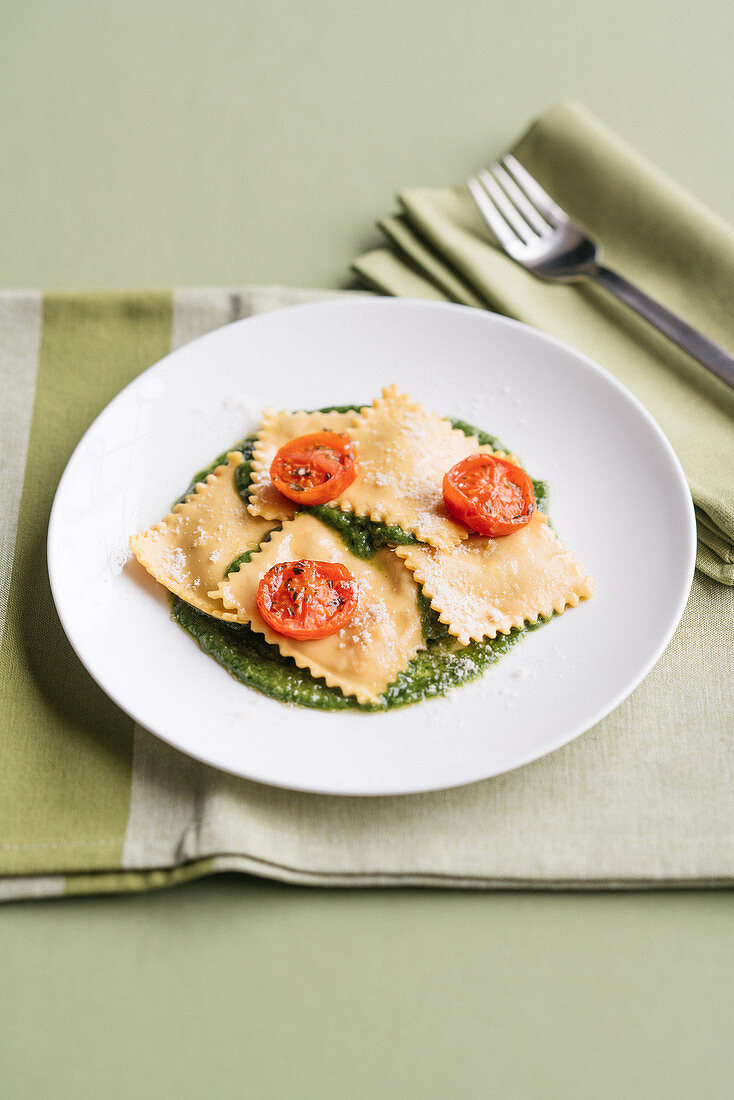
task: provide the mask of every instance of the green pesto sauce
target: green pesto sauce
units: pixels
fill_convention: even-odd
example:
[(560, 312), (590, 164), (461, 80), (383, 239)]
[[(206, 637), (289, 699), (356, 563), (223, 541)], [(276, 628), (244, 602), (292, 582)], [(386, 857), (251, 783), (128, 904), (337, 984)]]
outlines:
[[(379, 711), (407, 705), (438, 695), (477, 678), (531, 630), (542, 624), (542, 620), (493, 639), (475, 642), (463, 647), (450, 635), (425, 597), (419, 592), (417, 600), (427, 647), (417, 655), (386, 690), (380, 703), (363, 704), (314, 678), (245, 624), (226, 623), (207, 615), (175, 596), (169, 596), (173, 618), (195, 638), (201, 648), (241, 682), (280, 701), (325, 710), (354, 709), (368, 711)], [(306, 509), (337, 532), (352, 552), (362, 558), (369, 558), (382, 547), (416, 542), (415, 538), (394, 525), (386, 525), (346, 513), (328, 504)], [(247, 499), (251, 475), (254, 437), (248, 437), (228, 450), (241, 451), (245, 460), (237, 469), (237, 486), (243, 498)], [(451, 420), (453, 426), (497, 449), (507, 450), (496, 438), (460, 420)], [(226, 452), (197, 474), (181, 498), (193, 492), (196, 485), (226, 460)], [(539, 510), (546, 512), (549, 494), (546, 482), (533, 480)], [(250, 559), (255, 550), (236, 557), (226, 572), (233, 572)], [(346, 411), (357, 406), (344, 406), (319, 411)]]

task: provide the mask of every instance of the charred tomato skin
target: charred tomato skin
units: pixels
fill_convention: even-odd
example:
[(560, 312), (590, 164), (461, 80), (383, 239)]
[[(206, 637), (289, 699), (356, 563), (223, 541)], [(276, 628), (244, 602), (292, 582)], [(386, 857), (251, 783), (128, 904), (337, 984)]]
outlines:
[(453, 517), (476, 533), (494, 538), (503, 537), (513, 533), (528, 523), (536, 508), (536, 498), (531, 480), (522, 468), (500, 456), (486, 453), (471, 455), (457, 463), (443, 477), (443, 497), (445, 505)]
[(351, 485), (359, 471), (355, 445), (346, 435), (325, 431), (298, 437), (289, 441), (278, 450), (270, 466), (270, 477), (275, 486), (285, 497), (302, 506), (319, 505), (335, 499)]
[(350, 621), (358, 606), (359, 591), (356, 579), (343, 564), (301, 559), (302, 560), (278, 563), (270, 568), (260, 580), (256, 597), (258, 611), (265, 622), (273, 631), (284, 636), (305, 641), (314, 640), (336, 633)]

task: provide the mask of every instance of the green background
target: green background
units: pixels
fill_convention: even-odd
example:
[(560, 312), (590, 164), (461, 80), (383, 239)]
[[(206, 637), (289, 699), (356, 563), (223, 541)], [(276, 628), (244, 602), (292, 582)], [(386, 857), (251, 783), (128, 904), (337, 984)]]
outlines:
[[(731, 49), (734, 9), (719, 2), (568, 0), (412, 0), (249, 2), (56, 2), (3, 4), (0, 40), (0, 282), (15, 287), (153, 286), (260, 283), (343, 286), (350, 257), (377, 240), (372, 225), (399, 186), (450, 184), (488, 160), (554, 99), (573, 94), (718, 212), (734, 222)], [(426, 891), (318, 891), (227, 877), (146, 896), (19, 903), (0, 909), (0, 1092), (10, 1097), (441, 1097), (723, 1097), (731, 1094), (733, 922), (730, 893), (496, 894)]]

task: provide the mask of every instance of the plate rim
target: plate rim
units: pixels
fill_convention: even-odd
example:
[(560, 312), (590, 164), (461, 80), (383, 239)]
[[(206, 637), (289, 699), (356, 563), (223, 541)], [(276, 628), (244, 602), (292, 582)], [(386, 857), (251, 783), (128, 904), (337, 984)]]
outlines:
[[(66, 637), (86, 671), (105, 694), (136, 723), (179, 752), (206, 765), (266, 786), (295, 792), (348, 797), (390, 797), (455, 789), (508, 773), (541, 759), (577, 739), (617, 708), (645, 679), (667, 648), (680, 622), (690, 593), (695, 567), (697, 537), (694, 506), (682, 465), (668, 437), (644, 404), (617, 378), (593, 359), (567, 343), (528, 324), (490, 311), (448, 302), (431, 301), (426, 299), (351, 294), (347, 296), (298, 303), (260, 312), (215, 328), (170, 351), (131, 380), (103, 407), (79, 439), (68, 458), (56, 489), (49, 517), (46, 544), (47, 566), (54, 605)], [(587, 717), (565, 729), (564, 733), (546, 743), (541, 751), (531, 750), (518, 756), (510, 766), (457, 781), (427, 785), (394, 784), (369, 790), (351, 788), (343, 782), (338, 787), (301, 785), (218, 762), (204, 754), (182, 746), (166, 734), (151, 729), (137, 714), (135, 705), (123, 700), (90, 668), (68, 629), (58, 594), (59, 583), (53, 558), (53, 546), (63, 488), (75, 458), (111, 405), (150, 373), (179, 353), (211, 338), (215, 333), (250, 326), (295, 312), (356, 308), (361, 309), (413, 309), (470, 315), (491, 326), (513, 330), (541, 344), (551, 344), (603, 379), (638, 411), (666, 453), (685, 502), (687, 566), (673, 609), (672, 603), (666, 628), (658, 644), (627, 686)]]

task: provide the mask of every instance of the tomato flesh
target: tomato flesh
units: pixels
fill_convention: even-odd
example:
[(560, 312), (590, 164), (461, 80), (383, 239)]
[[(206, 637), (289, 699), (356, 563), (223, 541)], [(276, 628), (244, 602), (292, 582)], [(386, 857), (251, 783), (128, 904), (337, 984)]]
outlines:
[(445, 474), (443, 482), (443, 495), (446, 506), (452, 516), (477, 533), (494, 538), (508, 535), (519, 529), (528, 522), (537, 505), (531, 480), (520, 467), (495, 455), (481, 453), (468, 456), (455, 465)]
[(281, 447), (276, 454), (270, 468), (270, 476), (273, 483), (280, 492), (289, 499), (303, 506), (322, 504), (339, 496), (355, 479), (358, 467), (354, 444), (347, 436), (327, 431), (297, 437)]
[(344, 565), (303, 559), (276, 564), (267, 571), (259, 582), (256, 599), (258, 609), (266, 624), (277, 633), (302, 640), (315, 640), (337, 632), (350, 621), (358, 605), (358, 582)]

